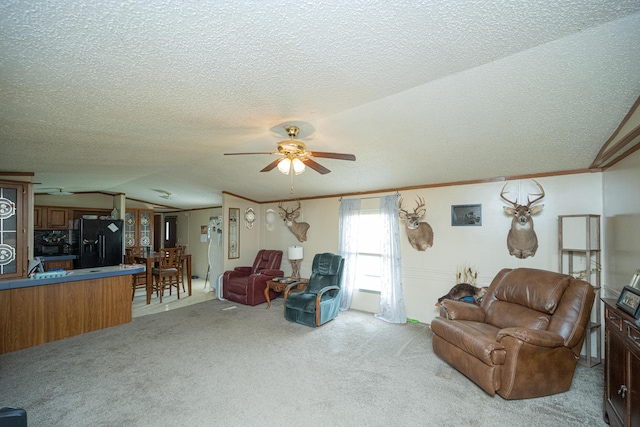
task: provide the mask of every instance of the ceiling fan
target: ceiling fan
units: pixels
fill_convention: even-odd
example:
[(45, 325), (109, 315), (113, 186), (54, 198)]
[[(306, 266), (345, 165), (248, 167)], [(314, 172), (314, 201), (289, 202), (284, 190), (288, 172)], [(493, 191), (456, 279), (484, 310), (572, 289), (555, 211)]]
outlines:
[(157, 189), (152, 190), (162, 194), (159, 194), (158, 197), (161, 198), (168, 200), (172, 200), (173, 193), (170, 192), (165, 190)]
[(289, 126), (285, 128), (290, 139), (282, 141), (278, 143), (278, 152), (258, 152), (236, 153), (226, 153), (223, 155), (243, 155), (264, 154), (277, 155), (282, 157), (275, 160), (262, 169), (260, 172), (268, 172), (277, 167), (283, 174), (299, 174), (303, 172), (307, 166), (321, 174), (328, 174), (330, 170), (311, 159), (311, 157), (322, 158), (327, 158), (343, 160), (356, 161), (355, 155), (349, 154), (326, 152), (315, 152), (307, 151), (306, 144), (293, 138), (297, 136), (299, 129), (297, 126)]
[(74, 193), (68, 191), (64, 191), (64, 189), (62, 188), (56, 188), (58, 189), (44, 190), (47, 191), (47, 194), (55, 196), (60, 196), (73, 195)]

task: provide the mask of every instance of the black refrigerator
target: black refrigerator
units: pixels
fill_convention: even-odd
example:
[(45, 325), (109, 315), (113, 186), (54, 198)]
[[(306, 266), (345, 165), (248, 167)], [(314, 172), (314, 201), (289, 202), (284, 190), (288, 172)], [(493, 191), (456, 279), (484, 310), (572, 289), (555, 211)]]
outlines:
[(77, 251), (76, 268), (87, 268), (118, 265), (123, 262), (123, 220), (99, 219), (79, 219), (74, 221), (74, 227), (76, 235)]

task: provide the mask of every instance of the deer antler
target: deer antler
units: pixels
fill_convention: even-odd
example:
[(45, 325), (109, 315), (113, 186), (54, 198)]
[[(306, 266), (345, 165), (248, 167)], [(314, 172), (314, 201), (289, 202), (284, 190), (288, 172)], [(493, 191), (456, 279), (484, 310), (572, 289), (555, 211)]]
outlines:
[(297, 201), (296, 199), (298, 207), (295, 209), (293, 209), (291, 213), (295, 213), (297, 211), (301, 208), (301, 205), (298, 199)]
[(537, 197), (533, 200), (529, 200), (529, 196), (527, 197), (528, 203), (527, 207), (531, 207), (531, 205), (542, 199), (545, 195), (544, 189), (543, 188), (536, 180), (532, 179), (538, 187), (540, 189), (541, 193), (539, 193), (535, 194), (539, 197)]
[(410, 214), (409, 213), (408, 211), (402, 208), (402, 206), (403, 198), (400, 198), (398, 202), (398, 207), (399, 211), (403, 212), (406, 215)]
[(505, 190), (509, 182), (507, 180), (504, 185), (500, 194), (500, 197), (505, 201), (510, 204), (514, 207), (518, 206), (517, 199), (515, 200), (517, 201), (512, 201), (508, 199), (504, 196)]
[(425, 203), (424, 199), (419, 196), (417, 196), (416, 205), (417, 203), (416, 209), (415, 207), (414, 212), (416, 212), (421, 208), (425, 207)]

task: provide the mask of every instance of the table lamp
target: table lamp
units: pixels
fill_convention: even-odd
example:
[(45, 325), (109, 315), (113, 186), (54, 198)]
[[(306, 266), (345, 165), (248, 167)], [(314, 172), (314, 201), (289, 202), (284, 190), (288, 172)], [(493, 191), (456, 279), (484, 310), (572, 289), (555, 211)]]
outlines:
[(300, 277), (299, 269), (301, 261), (303, 258), (303, 248), (300, 246), (292, 246), (288, 248), (288, 259), (290, 260), (292, 267), (292, 273), (291, 277), (295, 279), (299, 279)]

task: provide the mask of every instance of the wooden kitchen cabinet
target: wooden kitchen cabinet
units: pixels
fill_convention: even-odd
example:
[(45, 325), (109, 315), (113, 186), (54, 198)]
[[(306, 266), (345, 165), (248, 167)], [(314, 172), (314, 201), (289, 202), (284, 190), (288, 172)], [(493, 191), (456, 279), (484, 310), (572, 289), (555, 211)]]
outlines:
[(611, 426), (622, 427), (640, 427), (640, 328), (636, 319), (616, 307), (616, 301), (612, 299), (603, 299), (605, 307), (605, 369), (604, 418)]
[(48, 207), (47, 210), (47, 226), (51, 229), (70, 229), (69, 220), (69, 211), (67, 208), (53, 207)]
[(46, 228), (42, 225), (47, 221), (43, 222), (44, 217), (46, 217), (46, 213), (42, 213), (47, 209), (41, 206), (35, 206), (34, 209), (34, 229), (42, 229)]
[(34, 209), (34, 229), (56, 230), (66, 230), (70, 228), (69, 220), (70, 218), (69, 213), (69, 209), (65, 207), (36, 206)]

